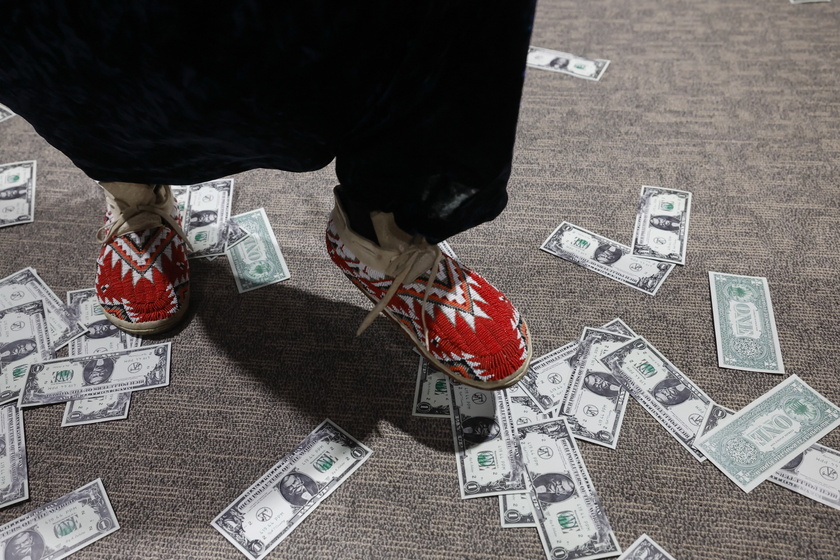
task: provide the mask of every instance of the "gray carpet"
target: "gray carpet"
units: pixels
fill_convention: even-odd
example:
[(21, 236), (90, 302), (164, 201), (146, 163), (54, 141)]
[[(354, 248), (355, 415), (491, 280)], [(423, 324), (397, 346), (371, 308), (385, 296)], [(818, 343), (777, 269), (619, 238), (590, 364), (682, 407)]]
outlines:
[[(719, 403), (737, 410), (779, 383), (781, 376), (718, 369), (707, 276), (709, 270), (769, 278), (785, 365), (830, 399), (840, 404), (838, 271), (840, 236), (840, 2), (793, 6), (786, 1), (544, 0), (539, 6), (532, 44), (613, 61), (600, 83), (529, 70), (522, 105), (509, 206), (500, 219), (450, 239), (456, 253), (506, 292), (529, 320), (537, 356), (575, 339), (585, 325), (598, 325), (617, 316), (648, 338)], [(235, 213), (265, 206), (291, 270), (292, 280), (239, 296), (225, 259), (193, 262), (192, 320), (172, 337), (174, 367), (170, 387), (135, 394), (128, 420), (60, 429), (62, 405), (25, 411), (32, 499), (0, 511), (4, 523), (101, 476), (123, 528), (77, 554), (78, 559), (234, 559), (242, 556), (208, 524), (213, 517), (327, 417), (375, 450), (375, 455), (268, 557), (279, 559), (543, 559), (535, 529), (501, 530), (496, 499), (460, 500), (449, 422), (411, 416), (417, 358), (393, 326), (381, 318), (360, 338), (353, 334), (370, 305), (328, 260), (322, 239), (335, 178), (332, 169), (300, 175), (261, 169), (236, 176)], [(582, 442), (581, 450), (622, 547), (645, 531), (678, 559), (840, 559), (840, 512), (766, 482), (746, 495), (709, 463), (699, 464), (637, 402), (630, 403), (616, 451)], [(38, 159), (36, 223), (0, 230), (0, 277), (30, 265), (59, 293), (92, 286), (103, 200), (97, 187), (18, 117), (0, 124), (0, 162)], [(629, 244), (640, 185), (682, 188), (695, 194), (687, 264), (677, 268), (654, 298), (538, 251), (539, 244), (563, 219)], [(840, 430), (821, 442), (840, 449)]]

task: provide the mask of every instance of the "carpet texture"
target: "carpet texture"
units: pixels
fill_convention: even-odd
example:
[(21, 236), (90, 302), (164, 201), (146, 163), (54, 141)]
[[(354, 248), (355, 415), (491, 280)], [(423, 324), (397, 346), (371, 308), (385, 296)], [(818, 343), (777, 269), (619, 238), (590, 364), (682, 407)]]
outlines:
[[(449, 240), (458, 255), (506, 293), (528, 319), (537, 356), (577, 338), (582, 328), (620, 317), (649, 340), (719, 403), (738, 410), (780, 382), (783, 376), (718, 369), (707, 276), (708, 270), (768, 277), (787, 372), (796, 374), (835, 403), (840, 403), (838, 296), (840, 228), (840, 2), (794, 6), (786, 2), (545, 0), (539, 5), (532, 44), (612, 61), (600, 83), (530, 69), (523, 98), (508, 209), (498, 219)], [(239, 296), (225, 259), (192, 261), (193, 297), (190, 323), (165, 340), (173, 340), (172, 385), (134, 395), (128, 420), (70, 428), (59, 428), (63, 405), (25, 411), (31, 500), (0, 511), (3, 524), (101, 476), (123, 528), (75, 555), (80, 559), (236, 559), (242, 556), (208, 524), (215, 516), (326, 417), (375, 450), (374, 456), (270, 554), (271, 559), (541, 559), (544, 555), (535, 529), (500, 530), (497, 499), (460, 500), (449, 421), (411, 416), (417, 359), (398, 330), (381, 318), (359, 338), (353, 334), (370, 305), (327, 259), (323, 238), (335, 179), (332, 167), (305, 175), (258, 169), (235, 176), (234, 214), (264, 206), (289, 265), (292, 280)], [(615, 451), (581, 442), (582, 453), (622, 547), (646, 532), (679, 560), (835, 559), (840, 557), (840, 512), (767, 482), (745, 495), (710, 463), (699, 463), (632, 399)], [(32, 265), (61, 297), (69, 290), (92, 287), (104, 200), (98, 188), (18, 116), (0, 124), (0, 162), (38, 160), (36, 222), (0, 230), (0, 277)], [(687, 264), (676, 268), (654, 298), (539, 251), (540, 243), (563, 219), (628, 244), (642, 184), (685, 189), (694, 194)], [(840, 430), (822, 439), (824, 445), (840, 449)]]

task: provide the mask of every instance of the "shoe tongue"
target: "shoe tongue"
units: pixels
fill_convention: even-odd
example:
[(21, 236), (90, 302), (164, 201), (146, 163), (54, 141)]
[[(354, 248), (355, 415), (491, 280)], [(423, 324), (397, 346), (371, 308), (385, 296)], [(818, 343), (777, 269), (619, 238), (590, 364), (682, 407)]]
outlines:
[(421, 236), (412, 236), (398, 227), (392, 213), (373, 212), (370, 217), (376, 233), (379, 246), (382, 250), (384, 259), (380, 262), (387, 262), (386, 268), (382, 271), (391, 276), (397, 276), (408, 264), (414, 255), (417, 256), (408, 273), (405, 282), (411, 282), (429, 270), (435, 262), (440, 249), (435, 245), (429, 244), (427, 240)]
[[(143, 211), (136, 212), (137, 208), (142, 206), (163, 207), (166, 202), (166, 195), (162, 188), (156, 185), (148, 185), (128, 183), (102, 183), (102, 187), (110, 198), (114, 199), (119, 207), (123, 209), (122, 214), (128, 218), (111, 234), (115, 237), (132, 232), (141, 232), (159, 227), (164, 224), (162, 218), (153, 212)], [(120, 210), (114, 209), (111, 216), (112, 221), (119, 217)]]

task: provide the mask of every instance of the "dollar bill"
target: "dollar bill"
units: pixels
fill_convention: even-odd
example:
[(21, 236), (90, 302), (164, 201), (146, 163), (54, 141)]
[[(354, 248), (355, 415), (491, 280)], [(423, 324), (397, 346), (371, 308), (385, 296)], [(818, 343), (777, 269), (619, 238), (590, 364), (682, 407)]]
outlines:
[(609, 331), (590, 328), (585, 328), (580, 340), (576, 362), (568, 383), (561, 410), (576, 438), (615, 449), (627, 406), (628, 394), (620, 382), (600, 360), (601, 357), (622, 346), (632, 338)]
[(42, 301), (36, 300), (0, 311), (0, 405), (15, 400), (23, 385), (30, 364), (52, 359), (54, 355), (49, 337), (47, 321)]
[(225, 250), (228, 250), (249, 236), (249, 232), (234, 220), (230, 219), (225, 224), (225, 231), (226, 241)]
[[(96, 297), (95, 288), (67, 292), (68, 306), (76, 319), (81, 323), (87, 325), (89, 329), (86, 334), (72, 341), (68, 348), (70, 356), (82, 356), (140, 347), (142, 339), (122, 331), (105, 318), (104, 313)], [(61, 426), (65, 427), (127, 418), (131, 400), (131, 392), (123, 392), (67, 402), (65, 408)]]
[[(537, 403), (544, 412), (549, 412), (561, 405), (566, 394), (568, 383), (577, 364), (578, 346), (578, 341), (574, 341), (566, 345), (533, 360), (529, 369), (518, 385)], [(621, 319), (617, 318), (598, 328), (635, 338), (635, 334)]]
[(814, 443), (783, 466), (767, 479), (772, 482), (835, 509), (840, 510), (840, 452), (822, 445)]
[(840, 424), (840, 409), (809, 386), (796, 375), (792, 375), (737, 413), (716, 429), (709, 432), (697, 441), (697, 448), (745, 492), (749, 492), (793, 458)]
[(642, 258), (632, 255), (629, 247), (593, 233), (567, 222), (562, 222), (542, 244), (541, 249), (549, 253), (651, 295), (655, 295), (675, 265)]
[(623, 346), (601, 358), (601, 362), (606, 366), (636, 400), (676, 439), (699, 461), (704, 461), (703, 453), (696, 447), (695, 440), (706, 411), (713, 401), (682, 372), (668, 360), (651, 343), (640, 337), (628, 342)]
[(450, 380), (451, 419), (461, 494), (463, 499), (513, 493), (521, 493), (527, 489), (523, 474), (523, 467), (509, 402), (505, 393), (479, 390)]
[(611, 61), (603, 59), (590, 59), (563, 52), (538, 47), (530, 46), (527, 55), (527, 66), (543, 70), (562, 73), (585, 79), (596, 81), (600, 79)]
[(643, 186), (641, 192), (637, 213), (632, 244), (632, 253), (637, 256), (683, 265), (685, 261), (692, 194), (686, 191), (649, 186)]
[(530, 494), (526, 493), (519, 494), (507, 494), (499, 496), (500, 521), (502, 528), (513, 528), (536, 527)]
[(49, 328), (49, 337), (55, 351), (66, 345), (71, 340), (83, 334), (88, 329), (75, 321), (69, 309), (55, 294), (32, 268), (26, 268), (0, 280), (0, 309), (11, 307), (32, 301), (42, 300)]
[(22, 411), (17, 407), (16, 403), (9, 403), (0, 407), (0, 508), (28, 499), (28, 471)]
[[(836, 509), (840, 509), (840, 452), (815, 442), (783, 466), (768, 478), (769, 481)], [(701, 427), (701, 435), (704, 435), (713, 429), (729, 422), (736, 413), (732, 410), (713, 403)]]
[(596, 559), (617, 556), (621, 550), (574, 439), (564, 419), (560, 418), (517, 428), (530, 487), (530, 493), (535, 521), (546, 556), (550, 560)]
[(633, 544), (631, 544), (617, 560), (676, 560), (669, 554), (646, 534), (642, 534)]
[(432, 367), (430, 363), (421, 356), (419, 362), (415, 394), (413, 415), (424, 417), (450, 417), (450, 401), (447, 377), (443, 373)]
[(24, 408), (124, 392), (151, 389), (169, 385), (171, 342), (132, 349), (86, 356), (62, 358), (31, 365), (20, 397), (20, 406)]
[(7, 120), (16, 115), (11, 109), (4, 105), (0, 104), (0, 122)]
[[(186, 186), (186, 195), (185, 208), (182, 215), (183, 223), (183, 228), (192, 246), (192, 251), (189, 256), (195, 258), (223, 255), (225, 250), (226, 237), (223, 225), (230, 219), (234, 179), (222, 179)], [(182, 188), (176, 188), (173, 193), (178, 201)]]
[(709, 272), (709, 278), (719, 366), (723, 368), (728, 368), (767, 373), (784, 374), (784, 369), (767, 278), (734, 275), (715, 272)]
[(248, 231), (250, 235), (234, 247), (230, 248), (226, 253), (239, 293), (243, 293), (291, 278), (289, 271), (263, 207), (246, 213), (234, 216), (234, 220)]
[(4, 558), (26, 560), (60, 560), (116, 531), (120, 528), (111, 504), (100, 479), (96, 480), (64, 496), (30, 512), (0, 527), (0, 547), (4, 552)]
[(281, 542), (325, 499), (371, 456), (372, 451), (329, 420), (325, 420), (288, 455), (283, 458), (217, 516), (210, 524), (247, 557), (253, 560), (261, 560)]
[(0, 228), (34, 221), (36, 180), (36, 161), (25, 161), (12, 163), (0, 164)]

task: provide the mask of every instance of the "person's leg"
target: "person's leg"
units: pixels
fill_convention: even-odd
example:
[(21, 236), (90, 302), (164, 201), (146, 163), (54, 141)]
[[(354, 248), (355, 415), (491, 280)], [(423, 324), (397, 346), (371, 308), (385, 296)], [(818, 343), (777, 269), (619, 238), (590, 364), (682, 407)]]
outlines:
[(401, 46), (405, 55), (374, 108), (362, 116), (354, 131), (336, 146), (336, 170), (340, 185), (339, 194), (349, 210), (393, 212), (401, 228), (436, 242), (497, 217), (507, 202), (506, 186), (509, 177), (528, 46), (535, 7), (533, 1), (493, 4), (453, 1), (430, 7), (427, 19), (418, 23), (418, 32)]
[(340, 100), (337, 87), (331, 87), (333, 54), (341, 51), (354, 29), (366, 30), (354, 19), (365, 15), (361, 9), (341, 11), (333, 0), (315, 0), (293, 4), (251, 0), (238, 0), (208, 9), (202, 4), (148, 0), (125, 0), (118, 3), (88, 0), (67, 3), (33, 0), (11, 6), (0, 23), (0, 102), (11, 107), (91, 178), (101, 181), (108, 201), (104, 241), (97, 262), (96, 291), (108, 319), (135, 335), (170, 329), (184, 316), (189, 294), (189, 265), (181, 229), (164, 217), (177, 214), (167, 184), (193, 184), (258, 167), (303, 171), (324, 167), (334, 158), (330, 140), (338, 130), (349, 130), (353, 113)]
[(336, 190), (336, 205), (327, 234), (328, 252), (339, 267), (370, 299), (410, 337), (423, 355), (438, 368), (461, 382), (484, 388), (501, 388), (515, 383), (527, 370), (532, 352), (526, 323), (507, 298), (478, 274), (438, 251), (434, 243), (496, 217), (505, 205), (526, 56), (533, 17), (533, 1), (490, 6), (469, 2), (451, 2), (430, 9), (425, 31), (404, 46), (405, 57), (385, 93), (352, 134), (338, 146), (336, 165), (340, 185)]

